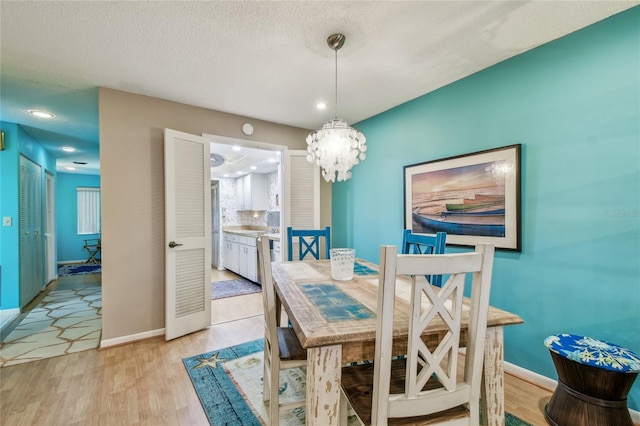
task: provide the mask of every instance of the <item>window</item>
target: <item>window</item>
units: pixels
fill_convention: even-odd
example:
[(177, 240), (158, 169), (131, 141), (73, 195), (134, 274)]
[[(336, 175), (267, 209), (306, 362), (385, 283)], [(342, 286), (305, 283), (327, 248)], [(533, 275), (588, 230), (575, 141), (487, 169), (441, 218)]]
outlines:
[(97, 234), (101, 233), (100, 196), (100, 188), (77, 187), (78, 223), (78, 235)]

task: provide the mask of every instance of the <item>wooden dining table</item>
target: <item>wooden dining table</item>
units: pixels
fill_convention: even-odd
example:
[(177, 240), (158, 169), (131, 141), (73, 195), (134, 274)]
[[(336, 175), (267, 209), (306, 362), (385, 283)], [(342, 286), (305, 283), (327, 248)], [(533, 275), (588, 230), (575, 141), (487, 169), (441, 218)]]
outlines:
[[(373, 359), (375, 350), (378, 271), (378, 265), (356, 258), (353, 280), (344, 281), (332, 280), (330, 260), (282, 262), (274, 262), (271, 267), (277, 296), (289, 319), (301, 344), (307, 351), (306, 424), (322, 426), (337, 425), (340, 420), (340, 386), (342, 366), (347, 363)], [(482, 395), (484, 424), (494, 426), (505, 425), (504, 402), (503, 331), (504, 326), (524, 323), (518, 315), (490, 306), (485, 346)], [(406, 353), (409, 317), (409, 306), (411, 279), (398, 275), (396, 287), (396, 313), (394, 317), (394, 355), (402, 355)], [(434, 323), (426, 329), (423, 338), (427, 344), (446, 333), (447, 326)], [(468, 323), (469, 299), (463, 301), (463, 325)]]

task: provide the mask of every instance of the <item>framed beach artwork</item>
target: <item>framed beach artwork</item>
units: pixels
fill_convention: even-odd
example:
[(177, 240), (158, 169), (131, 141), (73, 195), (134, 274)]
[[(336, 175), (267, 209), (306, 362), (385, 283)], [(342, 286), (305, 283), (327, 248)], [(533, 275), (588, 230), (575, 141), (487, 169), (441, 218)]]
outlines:
[(521, 144), (516, 144), (457, 156), (404, 166), (404, 195), (405, 229), (411, 229), (415, 232), (432, 234), (441, 231), (447, 233), (447, 244), (466, 246), (472, 246), (479, 243), (493, 244), (497, 249), (521, 251), (521, 241), (520, 160)]

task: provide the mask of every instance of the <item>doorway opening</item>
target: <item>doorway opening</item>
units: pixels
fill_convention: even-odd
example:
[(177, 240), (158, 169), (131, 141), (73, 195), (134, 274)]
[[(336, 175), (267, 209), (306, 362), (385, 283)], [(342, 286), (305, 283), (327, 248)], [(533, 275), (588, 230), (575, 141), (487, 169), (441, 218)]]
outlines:
[[(225, 268), (225, 254), (223, 236), (225, 228), (242, 228), (266, 231), (280, 239), (283, 218), (281, 201), (283, 192), (283, 152), (288, 148), (283, 146), (206, 134), (202, 135), (211, 141), (211, 154), (212, 250), (212, 282), (231, 281), (244, 278)], [(263, 315), (262, 298), (261, 293), (254, 293), (225, 298), (211, 301), (212, 324), (218, 324), (259, 315)], [(258, 174), (262, 175), (260, 180), (266, 182), (264, 187), (266, 203), (257, 210), (249, 210), (238, 206), (243, 177), (250, 174)], [(272, 217), (278, 217), (278, 223), (273, 223)]]

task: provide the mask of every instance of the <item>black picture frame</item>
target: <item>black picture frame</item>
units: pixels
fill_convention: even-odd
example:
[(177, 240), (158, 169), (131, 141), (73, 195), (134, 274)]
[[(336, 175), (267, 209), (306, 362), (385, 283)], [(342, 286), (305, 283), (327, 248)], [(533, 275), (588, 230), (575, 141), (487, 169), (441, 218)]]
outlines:
[(432, 234), (440, 231), (447, 232), (447, 244), (463, 246), (472, 246), (479, 243), (493, 244), (498, 249), (521, 252), (521, 143), (507, 146), (404, 166), (404, 207), (405, 229), (411, 229), (415, 232)]

